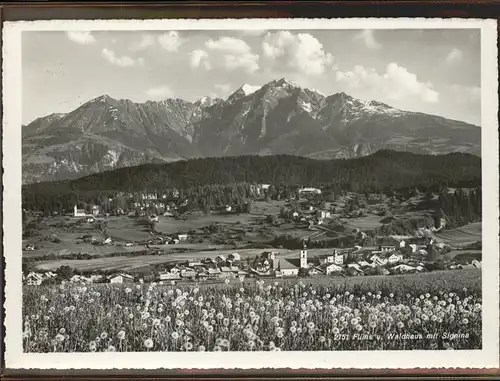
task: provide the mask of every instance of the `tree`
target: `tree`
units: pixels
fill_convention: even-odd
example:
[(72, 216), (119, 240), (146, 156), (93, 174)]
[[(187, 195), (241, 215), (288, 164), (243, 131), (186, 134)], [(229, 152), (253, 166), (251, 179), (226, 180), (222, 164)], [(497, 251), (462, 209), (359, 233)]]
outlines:
[(22, 218), (23, 230), (25, 230), (28, 222), (28, 219), (27, 214), (25, 209), (23, 209), (22, 212)]
[(245, 207), (245, 212), (247, 213), (251, 213), (252, 209), (252, 202), (251, 200), (247, 200)]
[(437, 248), (433, 244), (429, 244), (427, 248), (427, 260), (428, 262), (432, 262), (436, 261), (439, 257), (439, 252)]
[(56, 271), (56, 274), (62, 279), (67, 280), (71, 278), (74, 274), (74, 270), (69, 266), (63, 265), (64, 266), (60, 266)]
[(308, 277), (309, 275), (309, 269), (305, 268), (299, 268), (298, 275), (300, 277)]

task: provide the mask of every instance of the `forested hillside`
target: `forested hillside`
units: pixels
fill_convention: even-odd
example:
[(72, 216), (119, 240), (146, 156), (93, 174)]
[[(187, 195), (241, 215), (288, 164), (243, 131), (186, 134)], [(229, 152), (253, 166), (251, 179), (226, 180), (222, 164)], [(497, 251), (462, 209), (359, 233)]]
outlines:
[(268, 156), (249, 156), (197, 159), (159, 165), (144, 165), (105, 172), (70, 181), (32, 184), (23, 187), (23, 204), (29, 209), (45, 209), (59, 206), (65, 208), (75, 202), (95, 200), (103, 195), (115, 195), (120, 192), (150, 192), (167, 193), (175, 188), (181, 192), (181, 196), (201, 206), (214, 206), (248, 197), (251, 185), (266, 183), (280, 189), (291, 189), (301, 186), (312, 186), (321, 187), (327, 192), (353, 191), (358, 192), (379, 192), (390, 193), (396, 190), (402, 191), (416, 188), (422, 191), (438, 191), (448, 187), (467, 188), (476, 187), (481, 184), (481, 158), (472, 155), (457, 153), (442, 155), (424, 155), (384, 150), (369, 156), (355, 159), (342, 159), (323, 161), (288, 155)]

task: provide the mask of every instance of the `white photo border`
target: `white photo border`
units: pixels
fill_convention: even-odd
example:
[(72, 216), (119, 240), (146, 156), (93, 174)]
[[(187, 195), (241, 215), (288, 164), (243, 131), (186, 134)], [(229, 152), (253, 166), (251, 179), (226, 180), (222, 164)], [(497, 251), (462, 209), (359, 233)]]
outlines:
[[(469, 19), (438, 19), (410, 18), (376, 19), (349, 18), (345, 19), (231, 19), (221, 20), (210, 19), (140, 20), (53, 20), (5, 22), (3, 29), (3, 187), (3, 215), (5, 270), (5, 365), (7, 369), (241, 369), (402, 369), (425, 368), (499, 368), (499, 261), (498, 218), (499, 214), (498, 195), (498, 118), (497, 24), (495, 20)], [(482, 283), (483, 311), (482, 350), (440, 351), (337, 351), (271, 352), (189, 353), (142, 352), (133, 353), (23, 353), (22, 340), (22, 290), (21, 267), (22, 258), (21, 189), (22, 180), (21, 147), (21, 34), (25, 31), (58, 31), (81, 30), (89, 31), (136, 30), (253, 30), (345, 29), (481, 29), (481, 92), (483, 219), (482, 227), (483, 251)]]

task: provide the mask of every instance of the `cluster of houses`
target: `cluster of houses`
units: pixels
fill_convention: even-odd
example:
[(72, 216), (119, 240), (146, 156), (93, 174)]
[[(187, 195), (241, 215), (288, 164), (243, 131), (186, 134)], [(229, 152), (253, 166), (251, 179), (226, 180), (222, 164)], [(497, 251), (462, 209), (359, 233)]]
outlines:
[(157, 280), (161, 281), (192, 280), (225, 279), (233, 279), (238, 278), (242, 280), (248, 275), (248, 271), (244, 270), (245, 267), (241, 261), (241, 256), (237, 253), (231, 253), (227, 257), (221, 254), (214, 258), (207, 258), (200, 260), (194, 260), (181, 264), (177, 264), (163, 271), (159, 272)]
[[(173, 264), (154, 274), (149, 280), (176, 282), (181, 281), (195, 281), (237, 279), (242, 281), (247, 277), (269, 277), (274, 278), (323, 275), (330, 276), (347, 276), (384, 275), (425, 272), (434, 270), (426, 259), (427, 251), (424, 247), (438, 250), (441, 245), (431, 242), (428, 246), (409, 243), (402, 238), (397, 244), (382, 244), (375, 248), (359, 247), (352, 249), (339, 250), (335, 249), (330, 254), (309, 258), (308, 251), (306, 247), (299, 251), (299, 256), (282, 255), (276, 251), (267, 251), (262, 253), (252, 261), (243, 262), (239, 253), (233, 253), (226, 256), (220, 254), (213, 258), (195, 259), (181, 263)], [(96, 275), (74, 275), (68, 280), (72, 282), (85, 283), (107, 282), (117, 284), (124, 283), (143, 282), (144, 278), (139, 279), (131, 274), (123, 273), (119, 273), (108, 276)], [(25, 284), (34, 285), (40, 285), (46, 280), (54, 279), (58, 276), (53, 272), (41, 273), (31, 272), (22, 278)], [(475, 258), (467, 263), (457, 263), (449, 262), (444, 269), (481, 268), (481, 262)]]

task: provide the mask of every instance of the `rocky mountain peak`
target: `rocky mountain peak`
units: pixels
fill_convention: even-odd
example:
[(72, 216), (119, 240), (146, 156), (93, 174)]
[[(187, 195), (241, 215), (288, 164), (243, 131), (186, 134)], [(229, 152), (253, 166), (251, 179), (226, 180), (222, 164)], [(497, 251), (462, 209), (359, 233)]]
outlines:
[(326, 96), (313, 89), (303, 88), (284, 78), (269, 82), (262, 87), (243, 84), (225, 100), (217, 98), (203, 97), (194, 102), (176, 98), (138, 103), (127, 100), (116, 100), (106, 94), (94, 99), (66, 114), (52, 114), (34, 121), (23, 129), (23, 176), (25, 183), (81, 176), (105, 170), (151, 162), (162, 162), (199, 157), (282, 154), (290, 154), (324, 159), (358, 157), (386, 148), (413, 152), (438, 154), (456, 151), (481, 154), (481, 130), (476, 126), (435, 116), (399, 110), (377, 100), (363, 101), (342, 92)]

